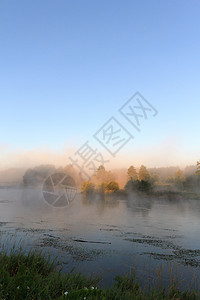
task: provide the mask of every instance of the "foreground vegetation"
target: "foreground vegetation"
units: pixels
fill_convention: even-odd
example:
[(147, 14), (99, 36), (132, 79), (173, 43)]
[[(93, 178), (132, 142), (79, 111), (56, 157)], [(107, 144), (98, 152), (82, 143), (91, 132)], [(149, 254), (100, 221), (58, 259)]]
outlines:
[(153, 287), (149, 290), (142, 289), (141, 285), (136, 280), (134, 274), (122, 277), (116, 277), (115, 282), (110, 288), (105, 289), (98, 288), (98, 283), (100, 282), (100, 278), (88, 278), (78, 273), (70, 272), (66, 274), (62, 274), (55, 262), (50, 262), (49, 258), (45, 258), (42, 254), (35, 251), (32, 251), (26, 254), (20, 249), (20, 250), (13, 249), (8, 255), (5, 251), (0, 253), (0, 299), (73, 299), (144, 299), (199, 299), (200, 295), (194, 291), (186, 291), (182, 292), (178, 290), (178, 285), (174, 285), (168, 288), (168, 290), (162, 289), (157, 289)]

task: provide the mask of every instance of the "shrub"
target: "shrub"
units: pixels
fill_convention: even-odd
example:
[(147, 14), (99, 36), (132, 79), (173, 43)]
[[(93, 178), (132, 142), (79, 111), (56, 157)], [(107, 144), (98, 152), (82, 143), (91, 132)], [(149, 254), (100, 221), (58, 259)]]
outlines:
[(93, 183), (91, 182), (88, 181), (84, 182), (81, 189), (84, 194), (86, 195), (94, 193), (95, 189), (95, 187)]
[(115, 192), (119, 190), (119, 186), (117, 182), (113, 181), (110, 181), (107, 185), (107, 191)]

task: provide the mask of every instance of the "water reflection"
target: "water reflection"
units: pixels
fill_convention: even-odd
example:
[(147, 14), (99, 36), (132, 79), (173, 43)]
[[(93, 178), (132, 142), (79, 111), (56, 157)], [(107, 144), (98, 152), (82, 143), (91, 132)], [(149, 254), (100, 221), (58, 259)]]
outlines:
[[(194, 271), (199, 279), (200, 253), (200, 237), (199, 233), (200, 223), (200, 204), (198, 200), (186, 199), (167, 199), (163, 197), (155, 198), (129, 194), (127, 199), (108, 195), (92, 195), (88, 197), (79, 194), (76, 199), (65, 208), (54, 208), (44, 202), (41, 189), (5, 188), (0, 190), (0, 231), (2, 236), (10, 235), (14, 237), (16, 229), (18, 235), (27, 241), (29, 247), (43, 247), (54, 255), (62, 249), (61, 259), (64, 265), (64, 271), (74, 266), (86, 273), (98, 272), (104, 274), (104, 283), (110, 283), (113, 277), (119, 273), (124, 273), (137, 266), (137, 273), (141, 280), (145, 277), (142, 275), (143, 265), (149, 265), (151, 259), (151, 269), (156, 269), (157, 264), (164, 263), (166, 271), (162, 275), (167, 281), (167, 263), (177, 262), (176, 266), (180, 275), (189, 281)], [(145, 271), (146, 277), (149, 272)], [(190, 269), (188, 274), (188, 264)], [(107, 272), (108, 268), (111, 272)]]

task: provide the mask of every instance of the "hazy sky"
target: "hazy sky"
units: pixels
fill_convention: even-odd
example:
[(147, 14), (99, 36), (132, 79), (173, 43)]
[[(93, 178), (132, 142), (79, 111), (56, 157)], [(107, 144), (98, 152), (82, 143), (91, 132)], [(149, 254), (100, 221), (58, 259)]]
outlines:
[[(19, 165), (23, 162), (40, 162), (33, 156), (51, 159), (65, 160), (65, 155), (69, 148), (71, 153), (81, 147), (87, 140), (102, 152), (103, 148), (92, 135), (113, 115), (135, 138), (127, 143), (116, 156), (114, 164), (128, 160), (136, 164), (144, 161), (148, 166), (195, 163), (200, 157), (199, 122), (200, 98), (200, 2), (195, 0), (149, 1), (103, 1), (32, 0), (14, 1), (0, 0), (0, 99), (1, 103), (0, 118), (0, 165)], [(143, 125), (139, 134), (117, 111), (137, 90), (157, 109), (158, 115), (154, 118), (150, 116)], [(105, 152), (108, 159), (110, 154)]]

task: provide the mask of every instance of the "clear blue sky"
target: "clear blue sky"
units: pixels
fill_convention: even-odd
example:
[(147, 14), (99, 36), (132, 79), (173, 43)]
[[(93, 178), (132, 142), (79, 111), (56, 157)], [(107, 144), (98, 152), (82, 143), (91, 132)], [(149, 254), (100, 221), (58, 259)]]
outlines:
[[(1, 104), (0, 117), (0, 143), (9, 145), (14, 148), (31, 149), (44, 146), (53, 149), (59, 149), (65, 144), (80, 146), (85, 140), (90, 139), (96, 130), (113, 115), (118, 116), (117, 110), (135, 91), (140, 91), (160, 112), (156, 118), (148, 121), (134, 143), (139, 147), (146, 148), (161, 144), (171, 139), (180, 145), (186, 155), (192, 155), (192, 151), (200, 151), (199, 129), (200, 91), (200, 2), (196, 0), (143, 1), (100, 1), (34, 0), (12, 1), (0, 0), (0, 100)], [(132, 151), (135, 145), (130, 143), (124, 151)]]

